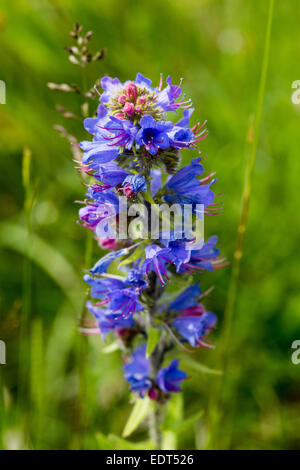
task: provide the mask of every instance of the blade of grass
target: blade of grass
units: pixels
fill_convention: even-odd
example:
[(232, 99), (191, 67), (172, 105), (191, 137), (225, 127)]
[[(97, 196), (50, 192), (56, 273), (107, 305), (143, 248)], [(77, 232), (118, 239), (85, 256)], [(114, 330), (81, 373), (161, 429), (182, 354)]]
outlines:
[[(25, 255), (23, 263), (23, 286), (22, 307), (20, 323), (19, 350), (18, 373), (17, 417), (21, 410), (27, 386), (27, 378), (29, 374), (29, 321), (31, 306), (32, 276), (32, 268), (30, 260), (30, 256), (32, 243), (32, 224), (31, 220), (34, 194), (30, 175), (32, 155), (31, 150), (25, 147), (23, 151), (22, 168), (22, 179), (24, 191), (24, 209), (26, 221), (26, 227), (24, 239), (24, 249)], [(26, 413), (24, 424), (24, 433), (25, 439), (27, 441), (29, 429), (28, 415)]]
[(30, 357), (30, 392), (32, 408), (32, 417), (30, 421), (31, 425), (31, 435), (33, 443), (35, 449), (42, 449), (43, 436), (43, 432), (45, 428), (44, 424), (46, 404), (45, 401), (45, 379), (44, 375), (45, 371), (43, 330), (43, 326), (41, 318), (39, 317), (33, 321), (31, 326)]

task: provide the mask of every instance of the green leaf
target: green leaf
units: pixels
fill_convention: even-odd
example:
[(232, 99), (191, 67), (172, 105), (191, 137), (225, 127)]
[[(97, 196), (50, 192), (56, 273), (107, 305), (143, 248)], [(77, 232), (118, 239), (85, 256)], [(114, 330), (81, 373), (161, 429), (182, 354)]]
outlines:
[(139, 425), (147, 415), (150, 408), (150, 400), (148, 397), (142, 398), (144, 399), (139, 398), (135, 403), (125, 426), (124, 430), (122, 434), (122, 437), (127, 437), (133, 433), (134, 431)]
[(223, 373), (222, 371), (210, 368), (208, 366), (204, 365), (193, 359), (187, 356), (181, 356), (181, 362), (187, 364), (185, 365), (189, 366), (195, 370), (207, 374), (218, 375), (222, 375)]
[(146, 352), (146, 358), (147, 358), (151, 355), (155, 348), (160, 338), (161, 332), (161, 330), (157, 328), (155, 328), (151, 326), (148, 330), (148, 336)]
[(139, 245), (133, 253), (128, 257), (120, 263), (119, 262), (119, 267), (125, 265), (132, 263), (138, 259), (142, 256), (144, 252), (144, 248), (143, 245)]

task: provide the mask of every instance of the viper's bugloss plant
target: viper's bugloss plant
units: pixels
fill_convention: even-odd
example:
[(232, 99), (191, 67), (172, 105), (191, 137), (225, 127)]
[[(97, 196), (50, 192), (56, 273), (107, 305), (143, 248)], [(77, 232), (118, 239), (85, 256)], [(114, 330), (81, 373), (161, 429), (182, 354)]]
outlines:
[[(160, 406), (173, 394), (181, 391), (181, 383), (188, 378), (176, 358), (176, 348), (214, 348), (213, 343), (208, 337), (210, 330), (215, 327), (217, 319), (214, 313), (205, 311), (199, 282), (193, 283), (191, 276), (195, 273), (214, 270), (224, 265), (216, 247), (217, 237), (196, 243), (193, 237), (188, 237), (186, 231), (179, 231), (175, 219), (171, 221), (168, 234), (159, 227), (155, 235), (150, 231), (152, 208), (162, 204), (175, 205), (183, 210), (187, 205), (190, 210), (189, 234), (194, 228), (197, 217), (203, 220), (204, 214), (217, 214), (221, 208), (211, 187), (215, 182), (214, 173), (205, 176), (200, 156), (180, 169), (180, 155), (182, 151), (196, 148), (200, 154), (198, 144), (207, 136), (206, 123), (190, 125), (193, 113), (192, 102), (182, 94), (182, 80), (176, 86), (168, 76), (164, 87), (162, 76), (158, 86), (153, 86), (151, 80), (138, 73), (135, 80), (122, 83), (119, 79), (106, 76), (101, 79), (102, 94), (96, 87), (100, 101), (96, 116), (84, 119), (84, 127), (93, 137), (79, 143), (83, 153), (79, 167), (94, 180), (88, 185), (83, 207), (79, 211), (79, 218), (83, 226), (92, 231), (101, 248), (109, 250), (90, 270), (83, 278), (90, 287), (90, 298), (85, 306), (96, 319), (98, 329), (91, 330), (105, 339), (108, 333), (114, 336), (118, 346), (122, 350), (124, 375), (132, 392), (143, 399), (146, 395)], [(126, 238), (120, 236), (122, 222), (126, 230), (133, 221), (132, 215), (138, 215), (131, 211), (137, 203), (147, 215), (139, 218), (140, 226), (136, 226), (134, 231), (128, 230)], [(182, 291), (171, 294), (167, 287), (173, 283), (179, 283)], [(182, 115), (174, 122), (168, 119), (170, 111), (176, 114), (182, 110)], [(155, 443), (159, 447), (159, 439), (156, 432)], [(80, 329), (90, 335), (90, 329)]]
[[(150, 422), (150, 435), (156, 448), (161, 447), (160, 411), (172, 394), (181, 392), (182, 383), (189, 378), (177, 358), (179, 348), (189, 354), (195, 348), (215, 348), (208, 335), (217, 323), (216, 315), (206, 310), (203, 300), (211, 290), (202, 293), (199, 282), (193, 282), (193, 274), (221, 268), (225, 264), (216, 247), (218, 237), (212, 236), (204, 243), (203, 225), (199, 239), (198, 220), (203, 221), (205, 215), (216, 215), (222, 208), (211, 188), (216, 181), (214, 172), (205, 176), (198, 145), (207, 135), (206, 122), (191, 124), (193, 109), (191, 100), (186, 98), (182, 91), (182, 81), (174, 85), (169, 76), (164, 87), (162, 74), (158, 86), (153, 86), (151, 80), (138, 73), (135, 79), (122, 83), (118, 78), (104, 77), (87, 91), (74, 84), (48, 84), (51, 89), (67, 92), (73, 91), (84, 99), (81, 109), (85, 130), (92, 136), (81, 142), (60, 126), (56, 126), (58, 131), (70, 141), (74, 159), (87, 191), (79, 212), (79, 223), (91, 231), (101, 250), (108, 250), (83, 277), (90, 290), (85, 308), (95, 318), (93, 323), (84, 311), (80, 323), (80, 332), (87, 335), (98, 335), (104, 340), (113, 337), (114, 346), (122, 351), (124, 377), (137, 400), (147, 397), (153, 404)], [(84, 69), (89, 62), (102, 59), (105, 51), (91, 54), (87, 47), (92, 32), (84, 34), (82, 27), (76, 24), (71, 34), (76, 43), (76, 47), (66, 47), (70, 61)], [(199, 155), (187, 165), (180, 168), (181, 151), (197, 148)], [(87, 118), (90, 107), (87, 100), (94, 100), (98, 93), (100, 102), (94, 116)], [(58, 110), (67, 118), (75, 118), (74, 114), (59, 105)], [(176, 116), (175, 123), (170, 118), (173, 112)]]

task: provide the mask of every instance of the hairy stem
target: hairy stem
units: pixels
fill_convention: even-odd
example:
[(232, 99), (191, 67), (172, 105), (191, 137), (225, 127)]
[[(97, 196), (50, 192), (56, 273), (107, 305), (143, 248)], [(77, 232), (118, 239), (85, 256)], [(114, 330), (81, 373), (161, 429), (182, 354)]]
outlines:
[[(162, 438), (161, 431), (161, 424), (162, 404), (159, 403), (153, 400), (152, 406), (149, 415), (149, 432), (150, 438), (156, 449), (160, 451)], [(157, 279), (156, 273), (150, 272), (148, 279), (148, 286), (147, 293), (153, 301), (146, 314), (146, 333), (152, 325), (152, 319), (156, 312), (156, 303), (160, 294)], [(154, 381), (157, 375), (163, 360), (164, 354), (164, 339), (162, 336), (160, 340), (149, 358), (150, 364), (150, 378)]]

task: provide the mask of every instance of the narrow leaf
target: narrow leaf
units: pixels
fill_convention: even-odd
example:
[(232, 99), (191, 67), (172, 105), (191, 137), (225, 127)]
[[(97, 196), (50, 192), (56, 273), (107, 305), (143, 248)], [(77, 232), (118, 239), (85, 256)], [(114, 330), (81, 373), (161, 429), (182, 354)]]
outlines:
[(121, 437), (125, 438), (132, 434), (134, 431), (139, 425), (147, 415), (150, 407), (150, 400), (147, 396), (145, 398), (137, 400), (134, 405), (130, 415), (125, 426), (124, 430)]
[(119, 264), (119, 266), (127, 265), (128, 264), (132, 263), (137, 260), (143, 255), (144, 249), (142, 245), (139, 245), (133, 253)]
[(146, 352), (146, 356), (147, 358), (151, 355), (155, 348), (159, 340), (161, 333), (161, 331), (157, 328), (155, 328), (151, 326), (148, 330), (148, 336)]

